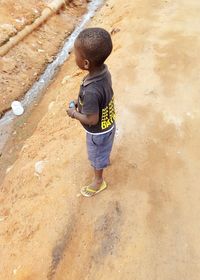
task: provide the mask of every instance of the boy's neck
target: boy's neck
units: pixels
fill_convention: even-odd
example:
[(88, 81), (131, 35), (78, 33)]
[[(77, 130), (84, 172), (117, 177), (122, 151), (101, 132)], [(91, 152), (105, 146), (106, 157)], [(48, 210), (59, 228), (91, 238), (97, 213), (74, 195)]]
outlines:
[(89, 76), (93, 76), (99, 74), (101, 71), (102, 73), (103, 68), (104, 70), (105, 65), (103, 64), (100, 66), (91, 68), (89, 71)]

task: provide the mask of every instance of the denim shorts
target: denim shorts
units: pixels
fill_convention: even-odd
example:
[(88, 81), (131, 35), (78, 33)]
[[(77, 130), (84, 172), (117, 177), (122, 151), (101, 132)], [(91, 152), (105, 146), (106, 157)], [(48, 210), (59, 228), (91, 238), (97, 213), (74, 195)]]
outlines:
[(93, 135), (88, 133), (86, 135), (88, 158), (91, 163), (91, 164), (96, 170), (100, 170), (106, 168), (109, 164), (110, 166), (110, 155), (112, 148), (113, 145), (116, 128), (114, 127), (111, 131), (104, 134), (97, 135)]

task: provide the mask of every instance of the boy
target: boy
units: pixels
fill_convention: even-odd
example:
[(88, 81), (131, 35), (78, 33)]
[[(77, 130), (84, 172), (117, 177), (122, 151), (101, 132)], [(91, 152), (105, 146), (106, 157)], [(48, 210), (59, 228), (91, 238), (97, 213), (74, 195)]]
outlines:
[(107, 188), (107, 184), (103, 179), (103, 171), (110, 163), (109, 159), (113, 144), (115, 132), (115, 112), (111, 76), (106, 65), (104, 63), (108, 56), (111, 54), (113, 46), (110, 34), (105, 30), (101, 28), (87, 28), (80, 33), (75, 42), (74, 46), (76, 62), (78, 67), (89, 72), (87, 76), (84, 79), (79, 92), (78, 100), (71, 103), (73, 105), (66, 111), (70, 117), (80, 121), (86, 131), (88, 157), (94, 170), (94, 180), (90, 185), (82, 188), (81, 193), (83, 196), (90, 197), (98, 193)]

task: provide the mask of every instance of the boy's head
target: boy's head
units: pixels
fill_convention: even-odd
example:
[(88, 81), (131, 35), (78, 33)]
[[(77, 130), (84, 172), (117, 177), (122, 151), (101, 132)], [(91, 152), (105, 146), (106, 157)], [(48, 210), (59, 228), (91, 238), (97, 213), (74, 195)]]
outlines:
[(100, 67), (105, 61), (110, 54), (111, 54), (113, 46), (110, 34), (105, 30), (101, 28), (88, 28), (84, 30), (78, 35), (78, 36), (75, 42), (75, 50), (76, 62), (77, 64), (81, 69), (90, 71), (92, 69)]

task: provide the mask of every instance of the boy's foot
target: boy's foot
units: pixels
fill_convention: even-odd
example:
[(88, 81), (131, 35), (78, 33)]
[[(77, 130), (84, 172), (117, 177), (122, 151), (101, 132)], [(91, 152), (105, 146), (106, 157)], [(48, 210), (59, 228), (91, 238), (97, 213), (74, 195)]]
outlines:
[(96, 191), (98, 191), (100, 188), (104, 180), (103, 179), (103, 178), (99, 180), (98, 179), (94, 179), (90, 185), (88, 187), (93, 190)]
[(82, 188), (80, 192), (81, 192), (81, 194), (85, 197), (91, 197), (106, 189), (107, 187), (107, 183), (105, 181), (101, 181), (103, 182), (99, 185), (99, 187), (94, 189), (93, 186), (89, 185), (91, 186), (86, 186)]

